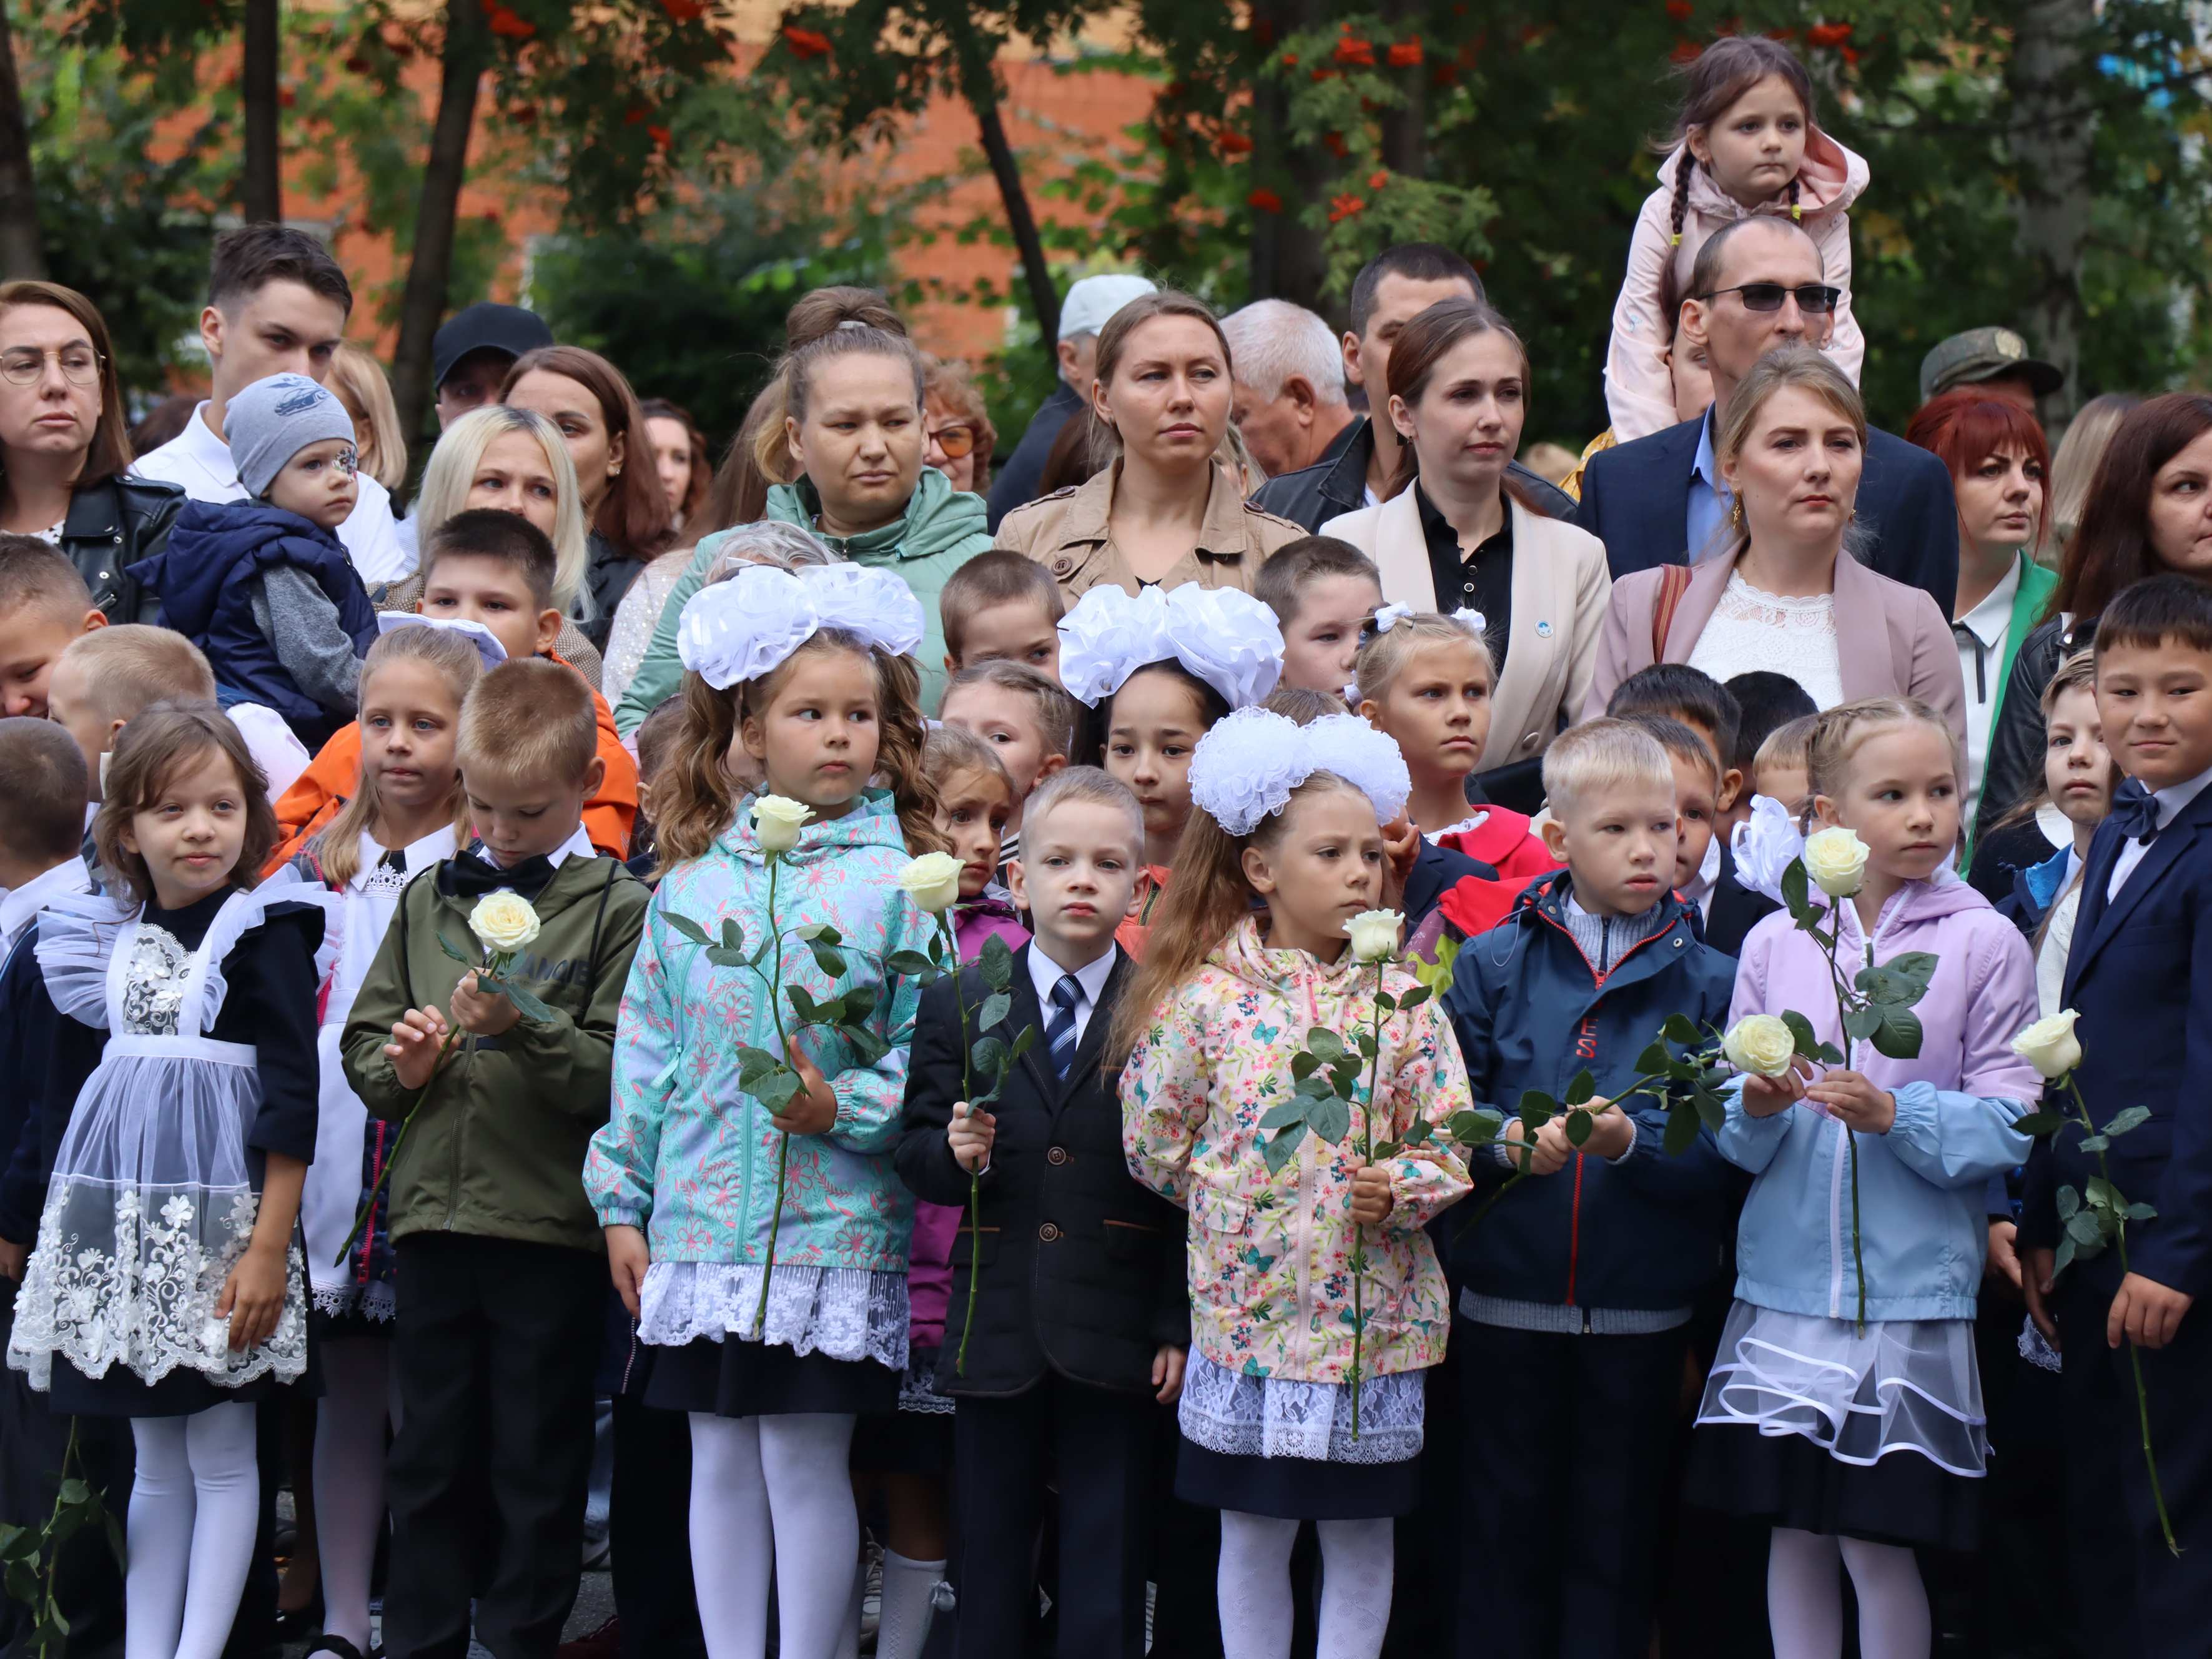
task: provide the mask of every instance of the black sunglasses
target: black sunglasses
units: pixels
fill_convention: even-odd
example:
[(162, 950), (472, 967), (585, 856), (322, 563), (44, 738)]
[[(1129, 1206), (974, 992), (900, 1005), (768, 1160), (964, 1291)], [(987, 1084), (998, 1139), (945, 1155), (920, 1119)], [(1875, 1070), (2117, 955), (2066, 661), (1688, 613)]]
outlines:
[(1800, 311), (1811, 315), (1832, 313), (1843, 291), (1839, 288), (1821, 284), (1808, 284), (1793, 288), (1774, 283), (1755, 283), (1714, 291), (1698, 297), (1708, 302), (1728, 292), (1740, 295), (1746, 310), (1756, 313), (1772, 313), (1780, 310), (1785, 296), (1794, 296)]

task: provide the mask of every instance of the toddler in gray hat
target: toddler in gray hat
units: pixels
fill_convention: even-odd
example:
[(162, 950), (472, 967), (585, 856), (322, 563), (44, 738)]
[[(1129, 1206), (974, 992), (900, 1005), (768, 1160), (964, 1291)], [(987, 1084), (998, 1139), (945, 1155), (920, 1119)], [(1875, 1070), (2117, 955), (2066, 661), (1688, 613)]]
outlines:
[(225, 437), (238, 468), (240, 481), (250, 496), (299, 515), (332, 532), (352, 512), (357, 499), (356, 434), (352, 418), (333, 392), (306, 376), (287, 372), (255, 382), (231, 399), (226, 412)]

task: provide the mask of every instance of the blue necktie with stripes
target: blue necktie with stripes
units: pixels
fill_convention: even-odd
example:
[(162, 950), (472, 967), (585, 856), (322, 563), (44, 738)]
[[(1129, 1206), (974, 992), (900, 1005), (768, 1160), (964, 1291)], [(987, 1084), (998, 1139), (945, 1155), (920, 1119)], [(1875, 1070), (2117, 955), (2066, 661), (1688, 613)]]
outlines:
[(1064, 974), (1053, 988), (1050, 997), (1055, 1010), (1047, 1027), (1046, 1039), (1051, 1061), (1057, 1077), (1064, 1082), (1073, 1060), (1078, 1045), (1075, 1013), (1082, 997), (1081, 984), (1074, 975)]

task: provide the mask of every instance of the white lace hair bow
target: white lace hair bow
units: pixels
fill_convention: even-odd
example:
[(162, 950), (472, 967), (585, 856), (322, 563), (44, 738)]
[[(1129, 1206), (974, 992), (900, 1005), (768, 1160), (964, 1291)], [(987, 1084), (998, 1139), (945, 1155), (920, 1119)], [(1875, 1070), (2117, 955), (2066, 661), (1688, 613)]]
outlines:
[(1401, 814), (1411, 793), (1410, 775), (1395, 740), (1352, 714), (1326, 716), (1304, 726), (1269, 710), (1246, 707), (1219, 721), (1200, 738), (1189, 765), (1188, 778), (1192, 801), (1233, 836), (1249, 835), (1267, 815), (1281, 811), (1296, 788), (1322, 770), (1343, 778), (1368, 796), (1380, 823)]
[(1115, 693), (1139, 668), (1169, 659), (1218, 692), (1234, 710), (1258, 702), (1272, 692), (1282, 670), (1283, 640), (1272, 610), (1249, 595), (1231, 587), (1209, 590), (1193, 581), (1164, 593), (1156, 586), (1132, 597), (1110, 583), (1089, 589), (1060, 622), (1061, 683), (1090, 708)]
[[(1374, 613), (1373, 626), (1377, 635), (1389, 632), (1398, 621), (1416, 614), (1416, 607), (1408, 604), (1396, 603), (1382, 606)], [(1486, 623), (1483, 612), (1462, 607), (1449, 614), (1450, 619), (1474, 634), (1481, 635), (1486, 632)]]
[(727, 579), (702, 587), (685, 605), (681, 615), (677, 644), (682, 664), (718, 690), (769, 674), (822, 628), (835, 629), (857, 635), (872, 648), (894, 655), (910, 654), (924, 637), (925, 617), (921, 605), (905, 582), (890, 571), (853, 563), (838, 563), (793, 573), (769, 565), (743, 565)]

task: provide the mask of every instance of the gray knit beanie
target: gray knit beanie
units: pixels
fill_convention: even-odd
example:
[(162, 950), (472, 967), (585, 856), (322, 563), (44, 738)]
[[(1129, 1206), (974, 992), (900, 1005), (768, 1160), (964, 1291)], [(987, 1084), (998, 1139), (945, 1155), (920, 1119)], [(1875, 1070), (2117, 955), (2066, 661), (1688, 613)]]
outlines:
[(225, 435), (242, 485), (252, 497), (261, 498), (282, 468), (301, 449), (325, 440), (341, 438), (351, 444), (356, 437), (352, 418), (332, 392), (303, 375), (287, 372), (255, 382), (230, 400), (225, 415)]

